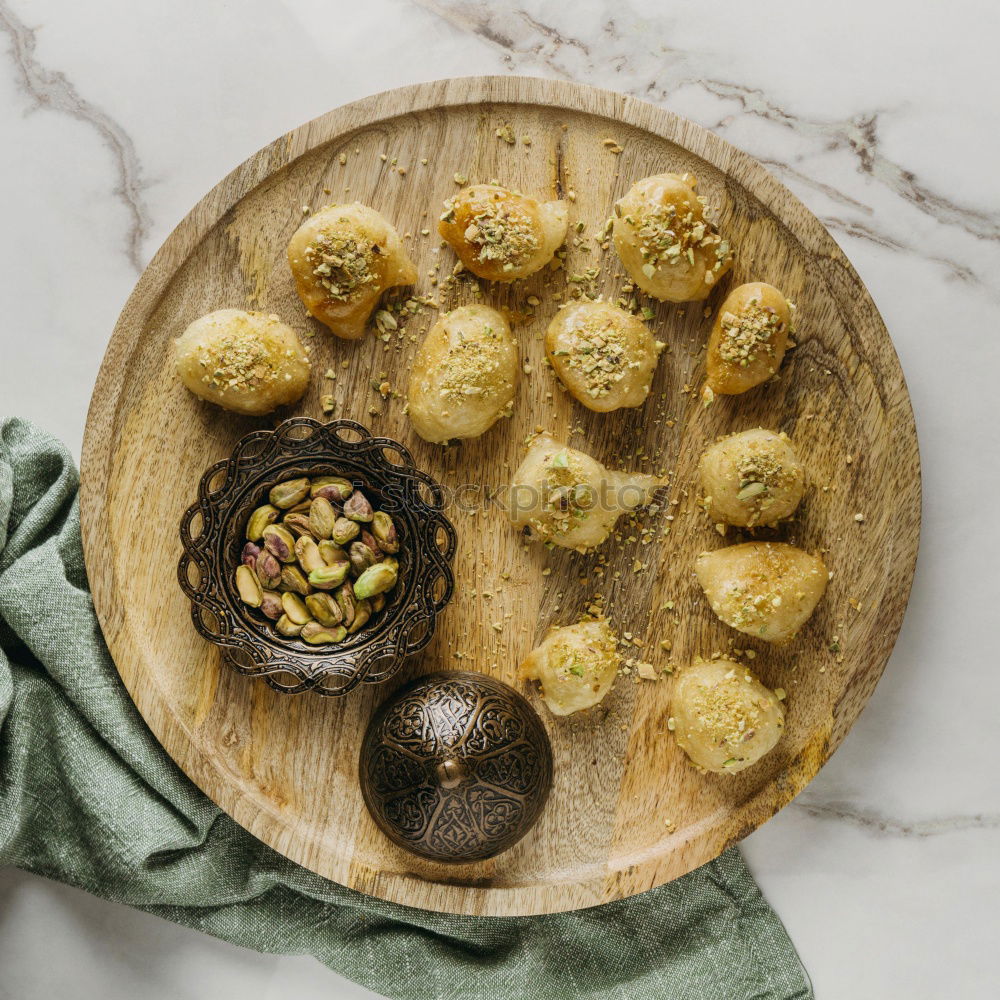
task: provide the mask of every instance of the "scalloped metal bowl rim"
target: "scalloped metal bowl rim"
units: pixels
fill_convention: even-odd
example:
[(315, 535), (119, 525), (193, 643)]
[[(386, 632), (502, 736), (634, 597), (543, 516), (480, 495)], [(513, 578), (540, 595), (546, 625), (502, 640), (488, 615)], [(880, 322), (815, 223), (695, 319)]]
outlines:
[[(394, 439), (373, 435), (369, 429), (349, 419), (322, 423), (306, 417), (292, 417), (273, 429), (252, 431), (238, 440), (228, 457), (209, 466), (199, 479), (198, 499), (183, 513), (179, 527), (183, 551), (178, 564), (178, 582), (191, 603), (192, 622), (198, 634), (221, 649), (224, 660), (238, 673), (264, 679), (273, 689), (290, 694), (312, 690), (324, 696), (343, 696), (360, 683), (382, 683), (396, 674), (405, 660), (427, 645), (434, 634), (437, 617), (452, 599), (455, 578), (451, 567), (458, 535), (443, 510), (442, 486), (415, 465), (407, 448)], [(316, 466), (334, 469), (357, 463), (357, 457), (365, 452), (379, 454), (381, 466), (363, 477), (373, 491), (384, 491), (395, 475), (411, 489), (407, 499), (422, 508), (409, 517), (423, 522), (422, 533), (411, 532), (409, 601), (400, 605), (397, 614), (382, 621), (375, 630), (358, 632), (357, 640), (346, 647), (308, 647), (275, 639), (273, 643), (213, 632), (202, 619), (208, 613), (220, 628), (227, 614), (237, 618), (243, 631), (260, 635), (260, 623), (243, 610), (228, 583), (222, 555), (212, 558), (234, 519), (246, 517), (249, 505), (244, 498), (283, 465)], [(221, 513), (217, 524), (211, 515), (237, 489), (241, 497)], [(324, 435), (321, 454), (294, 454), (316, 446), (316, 433)], [(189, 581), (190, 564), (196, 564), (200, 579), (197, 587)], [(198, 535), (191, 534), (191, 523), (200, 514), (203, 520)], [(266, 650), (269, 644), (277, 653), (254, 657), (249, 649)], [(330, 675), (344, 679), (335, 687), (323, 686)], [(391, 463), (384, 455), (387, 448), (403, 460)], [(437, 599), (431, 591), (443, 579), (445, 587)], [(211, 484), (225, 469), (226, 479), (213, 489)], [(420, 485), (430, 491), (433, 503), (420, 495)], [(359, 436), (353, 442), (342, 437), (345, 430)], [(254, 665), (248, 666), (235, 658), (239, 652)], [(312, 432), (301, 437), (293, 436), (298, 427)], [(421, 578), (432, 575), (430, 588)], [(259, 463), (261, 467), (247, 476), (247, 471)], [(418, 638), (410, 638), (423, 625)], [(289, 664), (299, 660), (298, 670)]]

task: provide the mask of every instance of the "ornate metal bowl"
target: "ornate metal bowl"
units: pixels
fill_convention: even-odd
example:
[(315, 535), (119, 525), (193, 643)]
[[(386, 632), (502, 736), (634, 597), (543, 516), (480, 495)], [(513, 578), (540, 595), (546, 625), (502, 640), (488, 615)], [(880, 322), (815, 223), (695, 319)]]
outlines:
[[(444, 514), (443, 489), (429, 475), (415, 468), (409, 450), (392, 439), (373, 436), (364, 426), (346, 419), (323, 423), (299, 416), (285, 421), (272, 431), (259, 430), (240, 439), (229, 458), (212, 465), (201, 478), (197, 501), (183, 515), (180, 531), (184, 551), (178, 566), (179, 584), (192, 603), (192, 620), (199, 634), (222, 648), (226, 660), (240, 673), (262, 677), (275, 689), (289, 694), (311, 690), (331, 697), (345, 694), (360, 683), (380, 683), (396, 673), (404, 658), (422, 649), (432, 638), (436, 618), (451, 598), (454, 583), (450, 562), (456, 547), (456, 531)], [(278, 634), (265, 616), (243, 604), (235, 590), (234, 570), (239, 565), (247, 519), (276, 483), (298, 476), (338, 475), (351, 480), (393, 517), (401, 540), (399, 580), (382, 611), (373, 616), (368, 626), (335, 646), (316, 647)]]
[(552, 783), (552, 754), (547, 734), (536, 712), (520, 694), (508, 686), (482, 674), (455, 671), (427, 675), (404, 687), (378, 709), (367, 729), (360, 756), (360, 783), (365, 803), (380, 829), (399, 846), (429, 860), (454, 863), (483, 860), (510, 848), (527, 833), (542, 812)]

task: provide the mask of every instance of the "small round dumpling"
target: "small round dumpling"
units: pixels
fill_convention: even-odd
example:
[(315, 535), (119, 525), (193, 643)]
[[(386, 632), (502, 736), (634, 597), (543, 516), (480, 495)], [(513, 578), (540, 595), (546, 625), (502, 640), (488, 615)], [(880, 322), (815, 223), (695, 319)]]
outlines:
[(726, 624), (742, 632), (769, 642), (783, 643), (793, 639), (814, 611), (827, 586), (828, 573), (821, 558), (788, 544), (773, 542), (749, 542), (703, 553), (696, 559), (695, 572), (714, 613)]
[(583, 452), (559, 443), (548, 434), (541, 434), (533, 440), (523, 461), (514, 474), (508, 494), (508, 510), (512, 523), (519, 528), (528, 528), (535, 539), (584, 552), (603, 543), (612, 531), (619, 517), (651, 501), (662, 480), (647, 474), (632, 474), (609, 470), (600, 462)]
[(465, 188), (447, 201), (438, 225), (439, 233), (453, 248), (466, 269), (483, 279), (507, 282), (534, 274), (549, 262), (566, 237), (568, 222), (567, 207), (564, 201), (541, 202), (497, 185), (480, 184)]
[(743, 527), (772, 525), (792, 515), (802, 499), (805, 483), (804, 470), (786, 434), (758, 428), (729, 435), (709, 447), (702, 456), (699, 469), (706, 510), (713, 521)]
[(203, 316), (191, 323), (175, 344), (177, 372), (186, 387), (197, 396), (229, 410), (249, 415), (263, 415), (280, 406), (296, 402), (305, 392), (310, 376), (310, 361), (295, 332), (275, 315), (234, 309), (221, 309)]
[(671, 706), (676, 741), (695, 764), (713, 772), (734, 773), (749, 767), (774, 748), (781, 736), (784, 726), (784, 709), (776, 695), (761, 683), (749, 669), (731, 660), (719, 659), (708, 661), (697, 661), (683, 670), (675, 680)]
[(728, 241), (721, 238), (716, 227), (704, 218), (705, 199), (696, 194), (697, 179), (691, 174), (666, 173), (645, 178), (637, 182), (614, 206), (613, 238), (616, 250), (629, 276), (644, 292), (661, 301), (681, 302), (703, 300), (732, 266), (734, 260)]
[(641, 405), (647, 397), (660, 353), (665, 345), (654, 340), (646, 325), (637, 317), (607, 302), (599, 301), (576, 301), (565, 304), (557, 313), (547, 328), (545, 343), (547, 357), (560, 381), (575, 398), (591, 410), (602, 412)]
[(792, 325), (792, 306), (782, 293), (772, 285), (761, 282), (751, 282), (734, 288), (721, 305), (710, 335), (706, 359), (707, 387), (712, 393), (739, 394), (761, 384), (775, 374), (783, 359)]
[(414, 360), (408, 388), (408, 414), (418, 434), (426, 440), (436, 443), (478, 437), (502, 417), (511, 413), (518, 377), (518, 350), (508, 322), (502, 314), (485, 305), (476, 304), (461, 307), (441, 316), (428, 333)]
[(368, 319), (380, 296), (390, 287), (414, 283), (418, 274), (393, 226), (374, 209), (356, 202), (352, 204), (326, 206), (307, 219), (294, 234), (288, 246), (287, 254), (297, 291), (309, 313), (343, 339), (360, 339), (364, 334)]
[(621, 662), (616, 638), (605, 620), (599, 619), (553, 629), (541, 644), (532, 651), (520, 666), (520, 677), (540, 682), (544, 702), (553, 714), (563, 716), (594, 706), (602, 700), (611, 688)]

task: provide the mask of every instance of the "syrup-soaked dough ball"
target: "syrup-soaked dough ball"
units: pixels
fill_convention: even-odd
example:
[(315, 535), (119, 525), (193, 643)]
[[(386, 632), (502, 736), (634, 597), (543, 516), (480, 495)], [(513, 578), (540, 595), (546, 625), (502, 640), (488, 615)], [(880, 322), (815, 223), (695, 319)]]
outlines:
[(599, 619), (553, 629), (538, 647), (532, 650), (519, 667), (521, 678), (539, 681), (543, 700), (553, 714), (563, 716), (594, 706), (602, 700), (611, 688), (621, 662), (614, 634), (605, 620)]
[(557, 312), (547, 329), (545, 341), (546, 354), (558, 378), (574, 398), (590, 409), (599, 412), (607, 412), (623, 407), (639, 407), (647, 398), (655, 369), (664, 344), (654, 340), (646, 325), (637, 317), (605, 301), (575, 301), (566, 304)]
[(812, 614), (827, 586), (828, 572), (821, 558), (785, 543), (749, 542), (703, 553), (696, 559), (695, 572), (715, 614), (728, 625), (742, 632), (770, 642), (782, 643), (792, 640)]
[(326, 206), (307, 219), (291, 238), (287, 254), (297, 291), (309, 313), (343, 339), (359, 339), (364, 335), (368, 318), (382, 294), (393, 286), (411, 284), (417, 279), (417, 272), (393, 226), (375, 210), (358, 202), (351, 204)]
[(508, 510), (512, 523), (519, 528), (529, 528), (534, 539), (585, 552), (599, 545), (608, 537), (620, 516), (651, 501), (656, 490), (664, 482), (655, 476), (612, 471), (589, 455), (560, 443), (546, 433), (534, 438), (523, 461), (513, 475), (508, 497)]
[(709, 338), (706, 361), (708, 398), (714, 393), (727, 394), (742, 393), (764, 382), (776, 373), (782, 362), (792, 327), (792, 305), (776, 287), (762, 282), (754, 282), (741, 285), (732, 290), (720, 307)]
[(511, 413), (518, 377), (518, 350), (508, 322), (502, 314), (484, 305), (462, 306), (441, 316), (428, 333), (415, 358), (408, 388), (408, 414), (418, 434), (426, 440), (438, 443), (480, 436), (501, 417)]
[(706, 511), (713, 521), (741, 527), (748, 527), (772, 525), (788, 517), (796, 510), (803, 496), (805, 481), (804, 470), (786, 434), (758, 428), (732, 434), (716, 442), (705, 451), (700, 462), (699, 470)]
[(541, 202), (497, 185), (481, 184), (465, 188), (447, 201), (438, 225), (439, 234), (452, 246), (465, 268), (483, 279), (506, 282), (532, 275), (550, 262), (555, 252), (565, 240), (568, 222), (566, 202), (561, 201)]
[(641, 289), (658, 300), (678, 302), (703, 300), (732, 266), (734, 259), (728, 241), (721, 238), (715, 225), (704, 219), (705, 199), (696, 194), (697, 179), (691, 174), (666, 173), (639, 180), (615, 205), (613, 236), (615, 248), (628, 274)]
[(749, 767), (775, 747), (784, 729), (784, 709), (776, 695), (759, 681), (747, 667), (726, 658), (708, 661), (699, 660), (682, 670), (675, 681), (670, 710), (674, 721), (674, 735), (678, 744), (695, 764), (712, 772), (734, 773)]
[(203, 316), (191, 323), (175, 343), (176, 369), (185, 386), (197, 396), (229, 410), (249, 415), (268, 414), (279, 406), (296, 402), (304, 393), (310, 378), (310, 362), (295, 331), (274, 315), (235, 309), (221, 309)]

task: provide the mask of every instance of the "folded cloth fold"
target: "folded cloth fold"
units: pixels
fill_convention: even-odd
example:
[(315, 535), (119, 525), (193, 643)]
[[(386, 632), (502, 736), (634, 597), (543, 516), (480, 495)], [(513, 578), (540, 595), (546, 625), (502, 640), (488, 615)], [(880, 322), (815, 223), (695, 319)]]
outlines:
[(267, 848), (223, 813), (181, 773), (147, 729), (117, 676), (94, 613), (81, 550), (76, 470), (66, 448), (27, 422), (11, 418), (0, 423), (0, 860), (260, 951), (312, 955), (338, 972), (382, 995), (409, 1000), (544, 998), (711, 1000), (799, 1000), (813, 995), (792, 944), (735, 850), (673, 883), (631, 898), (586, 910), (529, 918), (473, 918), (427, 912), (381, 901), (323, 879)]

